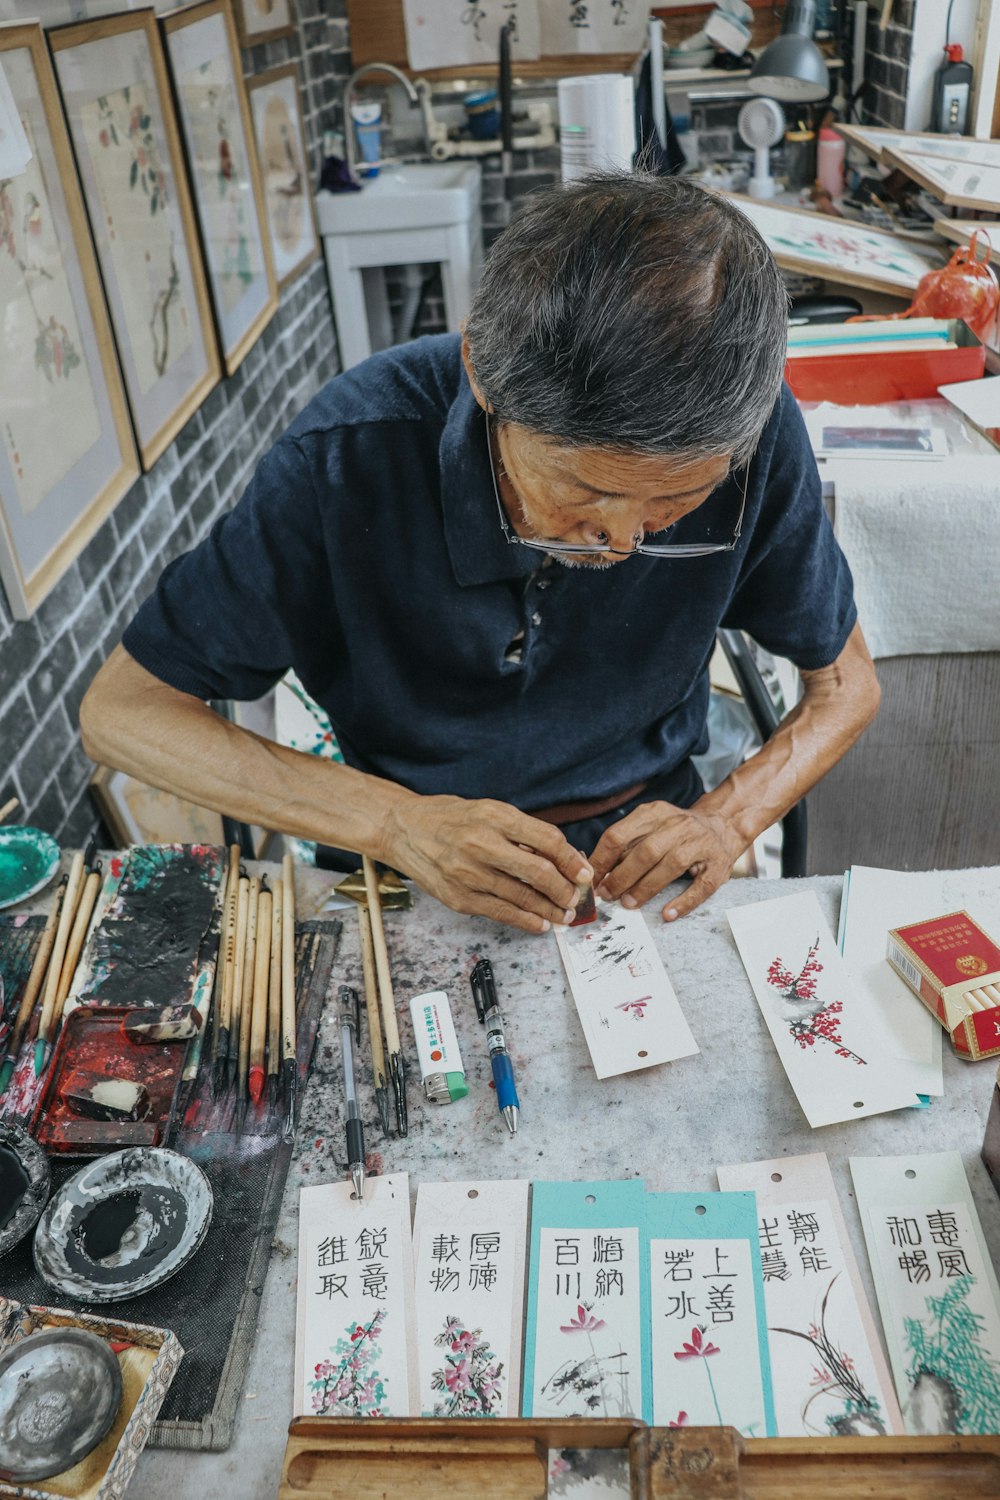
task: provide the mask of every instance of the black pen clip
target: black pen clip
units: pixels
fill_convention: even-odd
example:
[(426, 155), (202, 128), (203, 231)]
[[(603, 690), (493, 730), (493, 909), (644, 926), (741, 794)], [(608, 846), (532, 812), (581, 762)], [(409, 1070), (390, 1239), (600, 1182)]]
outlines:
[(470, 981), (478, 1019), (481, 1023), (485, 1023), (487, 1010), (496, 1004), (496, 997), (492, 966), (488, 959), (481, 959), (475, 964), (470, 977)]

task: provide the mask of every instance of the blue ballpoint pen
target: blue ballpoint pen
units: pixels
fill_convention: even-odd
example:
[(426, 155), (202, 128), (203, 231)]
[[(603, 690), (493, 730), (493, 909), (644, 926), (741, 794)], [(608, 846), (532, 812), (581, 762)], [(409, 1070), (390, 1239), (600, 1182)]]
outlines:
[(515, 1086), (512, 1065), (507, 1051), (502, 1018), (496, 993), (492, 967), (489, 960), (481, 959), (474, 968), (470, 979), (478, 1018), (486, 1027), (488, 1048), (499, 1109), (512, 1136), (518, 1131), (519, 1101)]

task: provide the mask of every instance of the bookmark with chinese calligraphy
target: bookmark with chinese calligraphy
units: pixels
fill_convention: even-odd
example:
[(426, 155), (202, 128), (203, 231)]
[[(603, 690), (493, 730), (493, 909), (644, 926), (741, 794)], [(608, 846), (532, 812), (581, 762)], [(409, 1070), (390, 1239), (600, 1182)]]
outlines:
[(416, 1415), (412, 1310), (413, 1275), (407, 1174), (368, 1178), (363, 1201), (356, 1200), (350, 1182), (303, 1188), (300, 1193), (300, 1213), (294, 1413), (354, 1417)]
[(907, 1157), (851, 1158), (850, 1165), (897, 1390), (908, 1431), (915, 1434), (988, 1434), (1000, 1431), (1000, 1293), (960, 1154), (953, 1152)]
[(686, 1021), (642, 913), (598, 901), (596, 920), (578, 928), (556, 929), (555, 936), (597, 1076), (603, 1079), (696, 1054), (699, 1050)]
[(533, 1185), (529, 1290), (526, 1325), (523, 1412), (525, 1416), (643, 1417), (649, 1421), (648, 1379), (648, 1261), (645, 1248), (645, 1185), (637, 1179), (617, 1182), (546, 1182)]
[(524, 1180), (421, 1184), (418, 1193), (414, 1225), (415, 1298), (419, 1369), (419, 1408), (424, 1416), (519, 1416), (529, 1183)]
[(761, 1260), (768, 1327), (777, 1432), (782, 1437), (872, 1436), (903, 1432), (890, 1377), (850, 1244), (826, 1156), (817, 1154), (717, 1168), (722, 1190), (753, 1190), (757, 1196)]
[(736, 908), (726, 913), (742, 960), (779, 1057), (805, 1116), (813, 1128), (915, 1105), (926, 1071), (901, 1059), (879, 1014), (859, 997), (814, 893), (809, 892)]
[(652, 1421), (659, 1427), (730, 1425), (748, 1437), (775, 1435), (775, 1423), (755, 1197), (752, 1192), (649, 1194), (646, 1201), (651, 1284)]

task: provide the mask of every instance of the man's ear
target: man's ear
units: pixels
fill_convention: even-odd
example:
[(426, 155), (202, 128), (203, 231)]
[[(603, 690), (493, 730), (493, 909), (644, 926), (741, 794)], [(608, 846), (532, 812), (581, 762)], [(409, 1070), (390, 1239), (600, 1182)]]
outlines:
[(480, 388), (471, 361), (469, 342), (463, 322), (462, 332), (461, 356), (467, 377), (472, 391), (477, 402), (484, 411), (491, 411), (492, 408)]

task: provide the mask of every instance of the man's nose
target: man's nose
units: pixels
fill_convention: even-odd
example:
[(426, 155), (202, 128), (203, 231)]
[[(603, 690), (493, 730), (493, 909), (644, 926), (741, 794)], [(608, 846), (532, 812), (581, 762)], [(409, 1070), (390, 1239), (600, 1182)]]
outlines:
[(636, 529), (627, 523), (601, 522), (594, 521), (584, 528), (586, 544), (597, 550), (609, 550), (621, 553), (633, 551), (641, 543), (644, 533), (642, 528)]

